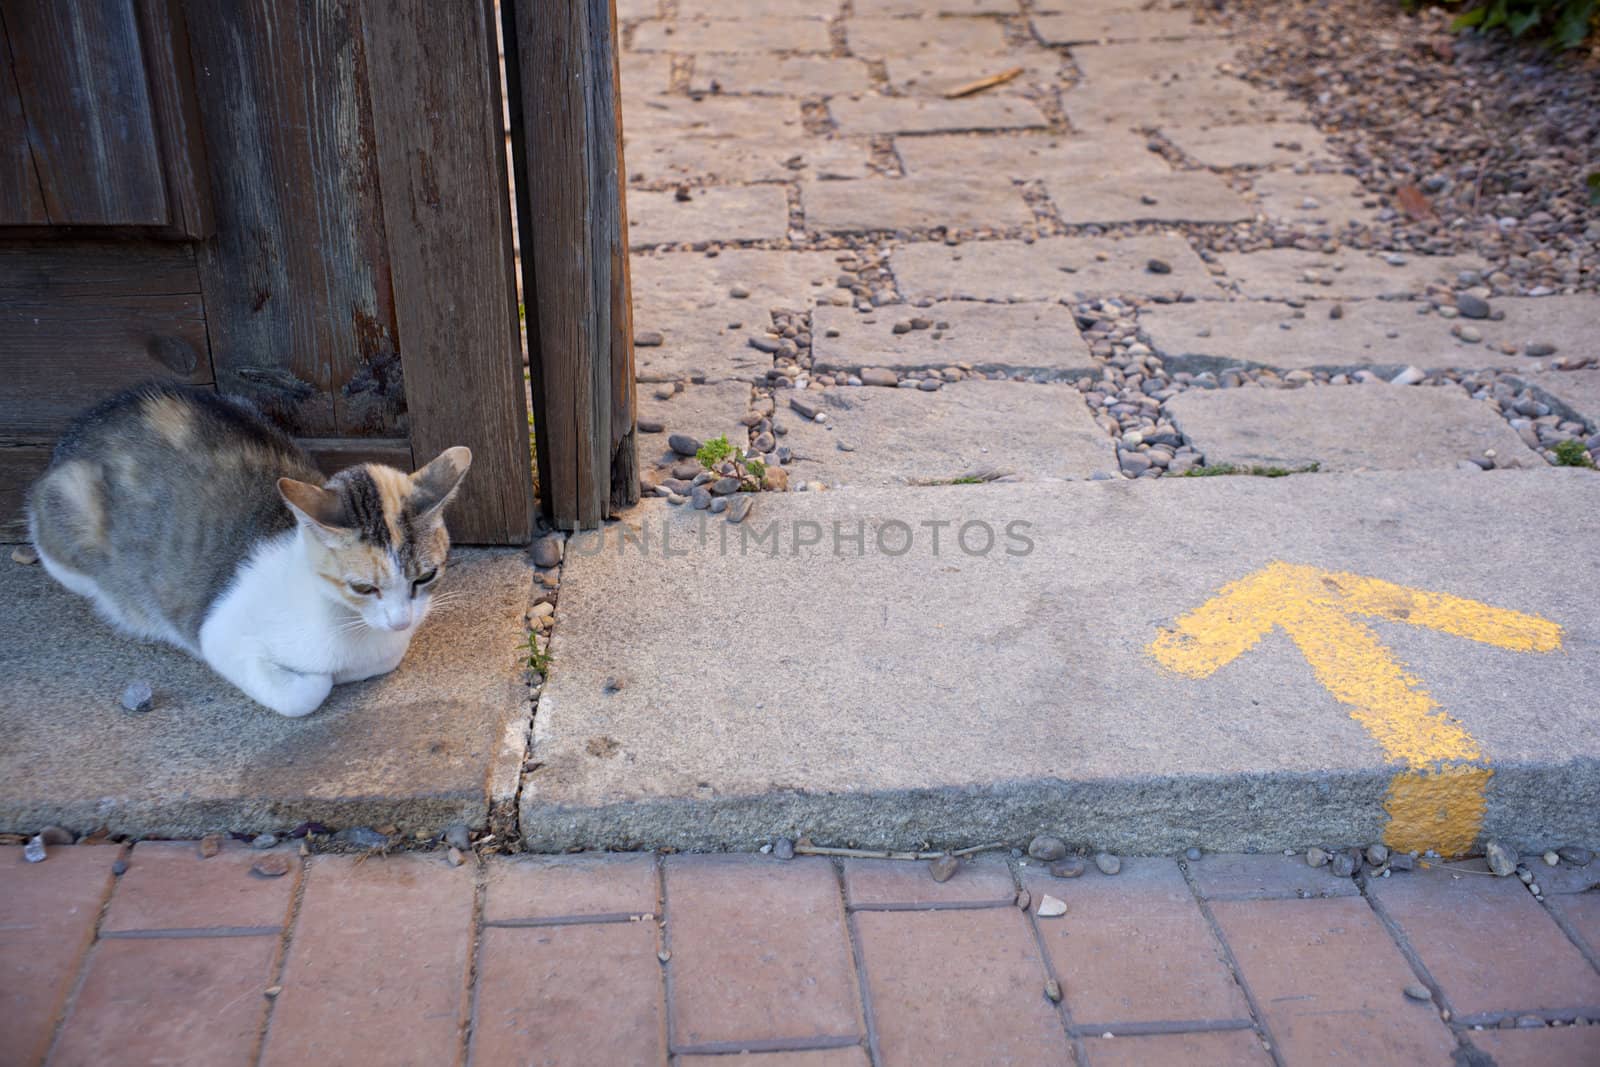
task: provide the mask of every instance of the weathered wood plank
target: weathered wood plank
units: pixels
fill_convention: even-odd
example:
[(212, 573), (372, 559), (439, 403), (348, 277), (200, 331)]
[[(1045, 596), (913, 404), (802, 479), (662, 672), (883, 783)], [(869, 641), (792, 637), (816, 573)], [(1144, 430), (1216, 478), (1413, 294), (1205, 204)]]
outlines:
[(59, 0), (48, 4), (31, 0), (0, 0), (0, 18), (4, 21), (30, 146), (51, 225), (165, 225), (170, 218), (142, 44), (132, 0)]
[(174, 236), (202, 239), (214, 232), (214, 218), (211, 210), (200, 121), (186, 22), (176, 0), (136, 0), (136, 11), (145, 47), (144, 51), (154, 105), (154, 118), (167, 189), (170, 227)]
[(0, 225), (47, 225), (49, 220), (27, 135), (26, 123), (10, 57), (9, 39), (0, 18)]
[(27, 489), (48, 465), (53, 445), (45, 442), (21, 444), (0, 441), (0, 543), (16, 543), (28, 539), (24, 509)]
[(409, 473), (416, 469), (410, 441), (404, 438), (300, 438), (297, 443), (308, 452), (324, 474), (331, 475), (350, 466), (361, 463), (377, 463), (393, 467)]
[(450, 515), (453, 535), (465, 543), (520, 543), (532, 535), (533, 502), (511, 257), (510, 219), (490, 0), (448, 4), (417, 0), (373, 0), (363, 8), (377, 154), (394, 285), (398, 293), (413, 294), (398, 307), (398, 334), (404, 369), (414, 456), (424, 462), (449, 446), (466, 445), (474, 451), (474, 466)]
[[(315, 3), (187, 4), (185, 11), (209, 164), (216, 235), (203, 246), (202, 275), (219, 387), (244, 394), (292, 433), (320, 436), (406, 434), (406, 405), (395, 337), (395, 312), (374, 146), (360, 10), (354, 0), (321, 0)], [(428, 299), (426, 284), (415, 290), (415, 300)]]
[(576, 0), (566, 5), (516, 0), (503, 4), (519, 221), (529, 325), (530, 357), (544, 505), (552, 521), (563, 527), (593, 527), (619, 507), (638, 499), (633, 436), (634, 394), (622, 174), (615, 17), (611, 0)]
[(0, 298), (42, 300), (105, 297), (134, 297), (157, 294), (198, 294), (201, 290), (195, 253), (190, 245), (155, 241), (33, 241), (0, 243)]

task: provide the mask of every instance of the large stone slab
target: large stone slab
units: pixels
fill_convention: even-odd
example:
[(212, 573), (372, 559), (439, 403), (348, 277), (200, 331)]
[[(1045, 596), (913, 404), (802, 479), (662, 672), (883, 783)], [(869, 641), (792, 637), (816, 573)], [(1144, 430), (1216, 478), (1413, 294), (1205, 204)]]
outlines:
[(844, 93), (865, 92), (871, 88), (867, 65), (859, 59), (812, 56), (793, 56), (777, 58), (744, 54), (705, 54), (695, 59), (689, 87), (695, 92), (770, 94), (795, 97), (828, 96)]
[(696, 53), (729, 52), (785, 53), (794, 52), (831, 52), (832, 44), (827, 22), (815, 19), (742, 18), (717, 20), (699, 19), (642, 21), (635, 28), (632, 40), (632, 50), (643, 52), (673, 52)]
[(1493, 452), (1496, 467), (1537, 467), (1545, 463), (1496, 412), (1455, 386), (1428, 387), (1381, 384), (1274, 389), (1188, 390), (1166, 401), (1165, 410), (1185, 437), (1205, 455), (1208, 464), (1258, 465), (1296, 469), (1315, 462), (1325, 471), (1454, 469), (1459, 462)]
[(624, 125), (627, 144), (631, 145), (635, 137), (661, 135), (712, 141), (736, 139), (785, 139), (802, 135), (804, 131), (803, 115), (798, 101), (791, 99), (773, 99), (729, 96), (646, 95), (629, 95), (624, 104)]
[(1225, 36), (1225, 31), (1219, 25), (1196, 22), (1187, 11), (1154, 10), (1070, 12), (1034, 16), (1031, 21), (1035, 36), (1046, 45), (1061, 46), (1148, 40), (1168, 40)]
[(1600, 431), (1600, 369), (1583, 369), (1567, 371), (1517, 371), (1515, 377), (1556, 400), (1569, 411), (1579, 417), (1593, 431)]
[(1004, 175), (976, 174), (965, 176), (946, 175), (875, 180), (810, 182), (802, 186), (801, 199), (808, 229), (839, 233), (929, 229), (937, 227), (965, 230), (981, 228), (1014, 228), (1032, 224), (1036, 217), (1019, 189)]
[(808, 391), (804, 398), (819, 405), (828, 417), (823, 424), (805, 420), (790, 412), (780, 412), (777, 420), (788, 428), (782, 442), (793, 449), (790, 482), (820, 481), (829, 486), (870, 487), (947, 482), (964, 477), (990, 479), (1001, 477), (1027, 481), (1052, 481), (1115, 473), (1119, 468), (1112, 441), (1094, 421), (1078, 390), (1062, 384), (971, 380), (947, 384), (936, 392), (897, 388), (845, 387)]
[(768, 137), (686, 137), (676, 133), (628, 135), (625, 158), (630, 178), (638, 183), (663, 181), (740, 183), (865, 177), (875, 173), (870, 166), (871, 148), (867, 141), (807, 135), (797, 129), (789, 135)]
[(954, 99), (865, 95), (833, 98), (827, 105), (841, 132), (851, 135), (1043, 128), (1047, 123), (1042, 113), (1030, 103), (1005, 96), (982, 96)]
[(926, 51), (955, 51), (992, 55), (1006, 51), (1005, 35), (1000, 22), (993, 19), (947, 17), (925, 18), (883, 18), (870, 17), (852, 17), (845, 22), (847, 46), (854, 55), (870, 59), (880, 59), (891, 56), (913, 56)]
[(627, 190), (629, 245), (635, 247), (672, 243), (690, 243), (711, 241), (777, 239), (788, 233), (788, 203), (785, 188), (775, 185), (694, 188), (686, 200), (674, 191)]
[[(425, 622), (398, 671), (377, 680), (338, 687), (325, 705), (307, 718), (287, 719), (255, 704), (187, 654), (121, 637), (96, 616), (86, 601), (62, 590), (40, 567), (0, 566), (0, 734), (0, 830), (31, 833), (52, 822), (83, 833), (103, 825), (131, 836), (195, 837), (216, 830), (287, 830), (306, 820), (337, 827), (395, 825), (405, 831), (437, 833), (453, 822), (510, 824), (531, 711), (519, 650), (533, 577), (522, 551), (458, 551), (442, 586), (451, 596)], [(119, 707), (119, 694), (133, 680), (146, 680), (156, 693), (153, 711), (135, 716)]]
[(1018, 135), (970, 134), (928, 135), (898, 138), (894, 144), (905, 170), (910, 176), (992, 174), (1019, 180), (1046, 180), (1068, 187), (1125, 175), (1171, 175), (1171, 166), (1158, 154), (1149, 150), (1147, 139), (1127, 131), (1105, 130), (1090, 136), (1032, 132)]
[(1162, 134), (1194, 161), (1210, 167), (1262, 167), (1333, 159), (1333, 154), (1322, 134), (1311, 124), (1294, 122), (1274, 123), (1257, 122), (1217, 125), (1207, 125), (1173, 122), (1161, 126)]
[(853, 9), (857, 16), (880, 17), (940, 15), (1014, 14), (1018, 8), (1014, 0), (856, 0)]
[(1272, 302), (1240, 301), (1223, 304), (1177, 304), (1148, 306), (1140, 312), (1140, 325), (1157, 351), (1172, 363), (1197, 370), (1253, 363), (1283, 369), (1343, 369), (1363, 366), (1480, 369), (1543, 366), (1526, 356), (1505, 354), (1502, 345), (1522, 353), (1530, 343), (1554, 344), (1557, 354), (1600, 354), (1594, 324), (1600, 321), (1600, 297), (1585, 295), (1534, 298), (1500, 298), (1491, 305), (1505, 317), (1469, 322), (1484, 337), (1481, 343), (1464, 342), (1451, 331), (1468, 320), (1447, 320), (1432, 312), (1430, 304), (1410, 301), (1361, 301), (1340, 305), (1340, 318), (1333, 319), (1326, 304), (1299, 308)]
[(1062, 104), (1075, 129), (1090, 130), (1102, 126), (1143, 128), (1171, 123), (1226, 124), (1248, 121), (1291, 121), (1305, 118), (1304, 106), (1282, 94), (1258, 89), (1234, 78), (1200, 76), (1169, 82), (1088, 80), (1062, 93)]
[(1274, 171), (1255, 177), (1252, 189), (1267, 217), (1275, 223), (1292, 225), (1308, 233), (1323, 234), (1340, 233), (1352, 224), (1369, 225), (1375, 222), (1380, 204), (1379, 198), (1365, 189), (1357, 179), (1348, 175), (1317, 173), (1298, 174), (1291, 171)]
[[(635, 348), (636, 373), (642, 381), (756, 379), (772, 367), (772, 356), (749, 346), (750, 337), (765, 335), (774, 307), (802, 310), (835, 293), (834, 282), (839, 272), (832, 253), (758, 250), (725, 250), (715, 256), (685, 252), (633, 256), (630, 261), (636, 335), (654, 332), (662, 334), (662, 345)], [(749, 293), (745, 298), (731, 295), (736, 289)]]
[[(1196, 254), (1181, 237), (1156, 235), (1121, 238), (1051, 238), (1030, 242), (1004, 240), (966, 243), (956, 246), (930, 242), (907, 244), (891, 252), (891, 265), (903, 296), (910, 300), (1070, 300), (1112, 295), (1150, 295), (1180, 292), (1200, 298), (1219, 298), (1223, 295)], [(1153, 258), (1171, 268), (1161, 274), (1149, 270)]]
[(751, 848), (780, 836), (871, 846), (938, 847), (1027, 838), (1045, 828), (1071, 841), (1133, 853), (1280, 848), (1381, 838), (1385, 799), (1399, 766), (1323, 686), (1292, 641), (1276, 630), (1205, 680), (1168, 673), (1145, 650), (1174, 620), (1211, 600), (1221, 588), (1278, 560), (1347, 572), (1532, 613), (1561, 625), (1564, 654), (1518, 652), (1399, 622), (1366, 622), (1421, 689), (1478, 741), (1492, 769), (1481, 833), (1523, 847), (1589, 838), (1600, 797), (1600, 736), (1589, 713), (1600, 682), (1600, 616), (1600, 556), (1571, 549), (1591, 541), (1600, 477), (1549, 468), (1539, 471), (1141, 480), (762, 495), (742, 528), (712, 519), (700, 541), (696, 515), (658, 505), (639, 509), (628, 521), (650, 537), (648, 550), (619, 546), (618, 530), (568, 549), (551, 679), (536, 717), (533, 770), (522, 790), (522, 828), (532, 848)]
[(678, 0), (677, 17), (685, 19), (712, 19), (725, 18), (735, 14), (743, 18), (768, 19), (800, 18), (813, 19), (827, 19), (836, 13), (837, 4), (821, 3), (816, 0), (742, 0), (736, 5), (730, 5), (724, 0)]
[(623, 53), (619, 58), (619, 75), (624, 101), (624, 113), (628, 111), (631, 99), (636, 96), (646, 97), (667, 92), (670, 87), (672, 71), (672, 56), (659, 53)]
[[(813, 313), (813, 363), (815, 370), (856, 372), (865, 367), (881, 367), (900, 371), (939, 369), (963, 363), (984, 371), (1021, 371), (1067, 377), (1082, 372), (1099, 374), (1070, 309), (1054, 303), (1003, 304), (945, 300), (924, 308), (890, 304), (867, 315), (848, 307), (820, 306)], [(931, 327), (895, 333), (896, 326), (921, 319)]]
[(1170, 171), (1164, 174), (1132, 172), (1092, 181), (1046, 179), (1046, 187), (1062, 221), (1069, 224), (1152, 222), (1226, 223), (1251, 220), (1256, 210), (1218, 176), (1200, 171)]
[(633, 21), (648, 18), (656, 18), (660, 16), (661, 0), (616, 0), (617, 18), (619, 22)]
[(1226, 271), (1225, 279), (1242, 295), (1255, 299), (1315, 299), (1402, 298), (1423, 294), (1431, 284), (1453, 284), (1461, 271), (1484, 271), (1484, 261), (1472, 256), (1406, 256), (1393, 263), (1377, 253), (1343, 250), (1332, 254), (1289, 248), (1277, 248), (1251, 252), (1220, 253), (1216, 260)]
[(940, 95), (973, 82), (1020, 67), (1022, 71), (1011, 80), (987, 90), (986, 94), (1022, 94), (1040, 85), (1053, 90), (1062, 78), (1064, 62), (1059, 54), (1043, 48), (1023, 49), (994, 54), (958, 49), (939, 48), (920, 51), (910, 55), (893, 55), (883, 59), (889, 85), (898, 92), (927, 95)]
[(1146, 41), (1087, 45), (1071, 49), (1071, 59), (1089, 82), (1138, 82), (1156, 79), (1163, 81), (1192, 81), (1198, 78), (1203, 81), (1218, 76), (1225, 64), (1236, 63), (1237, 56), (1232, 46), (1221, 40), (1208, 40), (1201, 42), (1179, 41)]
[(649, 387), (641, 389), (638, 401), (638, 417), (647, 423), (660, 422), (662, 430), (646, 432), (642, 427), (637, 437), (640, 459), (648, 463), (671, 463), (677, 458), (667, 444), (671, 434), (685, 434), (702, 442), (722, 436), (741, 447), (749, 436), (742, 420), (751, 409), (752, 389), (748, 382), (726, 381), (720, 383), (688, 384), (668, 399), (657, 398)]

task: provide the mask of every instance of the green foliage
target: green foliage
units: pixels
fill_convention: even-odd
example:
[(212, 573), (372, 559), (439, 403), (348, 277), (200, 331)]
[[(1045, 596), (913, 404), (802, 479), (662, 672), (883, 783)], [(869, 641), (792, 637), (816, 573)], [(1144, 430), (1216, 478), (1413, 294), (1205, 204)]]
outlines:
[(1224, 463), (1194, 467), (1184, 473), (1183, 477), (1204, 477), (1237, 475), (1275, 478), (1288, 476), (1294, 474), (1318, 472), (1321, 463), (1312, 462), (1296, 468), (1287, 468), (1279, 466), (1255, 465), (1247, 467)]
[(1600, 0), (1468, 0), (1468, 6), (1452, 23), (1452, 30), (1476, 29), (1483, 32), (1501, 28), (1516, 38), (1522, 38), (1537, 29), (1547, 31), (1546, 44), (1552, 47), (1571, 49), (1581, 46), (1593, 31), (1596, 18), (1600, 13)]
[(759, 483), (764, 477), (766, 470), (765, 464), (760, 460), (752, 458), (744, 461), (744, 466), (748, 474), (752, 477)]
[(716, 465), (735, 456), (736, 451), (725, 435), (705, 441), (696, 454), (696, 458), (706, 470), (713, 469)]
[(525, 652), (527, 669), (547, 676), (551, 661), (551, 655), (548, 649), (541, 649), (538, 644), (537, 637), (533, 631), (529, 631), (527, 635)]
[(1595, 172), (1588, 175), (1585, 182), (1588, 193), (1589, 202), (1591, 206), (1600, 207), (1600, 172)]
[(1568, 467), (1596, 468), (1596, 464), (1589, 454), (1583, 442), (1575, 439), (1570, 439), (1559, 443), (1553, 449), (1557, 465)]

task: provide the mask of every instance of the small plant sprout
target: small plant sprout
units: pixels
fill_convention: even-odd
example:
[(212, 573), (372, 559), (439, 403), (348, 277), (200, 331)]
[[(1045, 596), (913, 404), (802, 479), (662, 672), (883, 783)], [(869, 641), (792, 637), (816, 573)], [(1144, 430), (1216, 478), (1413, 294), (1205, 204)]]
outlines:
[(696, 458), (706, 470), (714, 469), (720, 462), (736, 457), (736, 450), (730, 443), (725, 434), (704, 442), (696, 454)]
[(1567, 467), (1595, 468), (1596, 464), (1582, 441), (1574, 439), (1558, 442), (1553, 449), (1556, 465)]

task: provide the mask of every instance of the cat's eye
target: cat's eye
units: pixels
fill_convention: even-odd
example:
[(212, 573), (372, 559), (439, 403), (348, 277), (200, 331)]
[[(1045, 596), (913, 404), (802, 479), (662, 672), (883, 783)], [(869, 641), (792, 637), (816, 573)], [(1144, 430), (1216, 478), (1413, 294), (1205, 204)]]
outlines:
[(429, 584), (434, 581), (438, 574), (437, 567), (416, 578), (413, 582), (413, 588), (420, 588)]
[(378, 591), (377, 587), (366, 583), (356, 582), (350, 582), (349, 587), (355, 593), (362, 596), (370, 596), (376, 594)]

